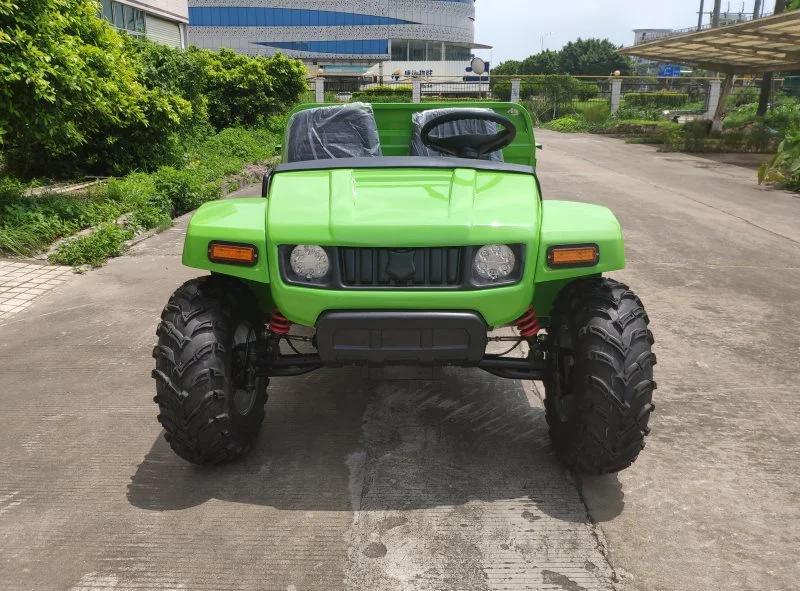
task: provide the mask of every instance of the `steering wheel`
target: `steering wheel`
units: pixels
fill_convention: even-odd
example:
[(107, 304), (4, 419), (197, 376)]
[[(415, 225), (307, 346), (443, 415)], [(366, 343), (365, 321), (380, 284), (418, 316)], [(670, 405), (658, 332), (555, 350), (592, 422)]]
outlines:
[[(421, 141), (426, 147), (451, 156), (477, 159), (490, 153), (504, 148), (511, 144), (516, 137), (517, 129), (513, 122), (508, 118), (489, 111), (457, 111), (436, 116), (427, 123), (421, 130)], [(492, 122), (503, 126), (503, 130), (495, 134), (467, 134), (441, 138), (431, 136), (432, 132), (442, 125), (460, 121), (483, 121)]]

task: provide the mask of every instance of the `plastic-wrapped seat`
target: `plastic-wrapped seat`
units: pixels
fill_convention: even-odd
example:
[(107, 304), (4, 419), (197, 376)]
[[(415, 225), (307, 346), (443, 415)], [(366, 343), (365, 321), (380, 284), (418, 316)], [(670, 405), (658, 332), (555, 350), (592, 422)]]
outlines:
[(301, 111), (293, 115), (287, 127), (286, 146), (286, 160), (290, 162), (343, 158), (368, 157), (377, 157), (382, 155), (377, 127), (371, 106), (362, 102), (345, 105), (315, 108)]
[[(412, 117), (412, 135), (410, 151), (411, 156), (439, 157), (444, 156), (450, 157), (424, 145), (421, 138), (421, 133), (424, 126), (435, 117), (452, 113), (465, 113), (476, 112), (481, 113), (494, 112), (490, 109), (474, 108), (445, 108), (429, 110), (414, 113)], [(498, 125), (493, 122), (481, 120), (464, 120), (443, 124), (432, 131), (431, 136), (435, 138), (446, 138), (469, 134), (482, 135), (494, 135), (498, 133)], [(501, 150), (485, 154), (481, 159), (499, 162), (503, 162), (504, 158)]]

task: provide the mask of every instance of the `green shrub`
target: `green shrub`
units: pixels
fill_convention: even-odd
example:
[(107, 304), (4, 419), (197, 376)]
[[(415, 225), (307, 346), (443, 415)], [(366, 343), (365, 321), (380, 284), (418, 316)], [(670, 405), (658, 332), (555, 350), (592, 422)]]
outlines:
[(599, 86), (596, 83), (583, 81), (578, 81), (574, 86), (574, 92), (578, 99), (582, 101), (593, 99), (599, 96), (600, 92)]
[(682, 107), (689, 102), (690, 98), (688, 93), (681, 93), (666, 91), (657, 91), (659, 92), (645, 93), (629, 92), (624, 95), (623, 101), (626, 107), (658, 109)]
[(53, 262), (60, 264), (77, 266), (78, 265), (88, 264), (95, 267), (100, 266), (109, 258), (122, 255), (124, 243), (135, 235), (132, 230), (113, 224), (106, 224), (89, 234), (70, 239), (63, 243), (49, 258)]
[(730, 94), (727, 99), (726, 104), (727, 108), (733, 108), (755, 103), (758, 103), (760, 94), (760, 90), (756, 87), (747, 87), (738, 89)]
[(297, 101), (307, 90), (306, 69), (300, 61), (287, 58), (280, 54), (268, 58), (263, 56), (250, 57), (225, 48), (216, 53), (195, 48), (191, 50), (203, 61), (206, 79), (204, 91), (208, 100), (208, 110), (211, 123), (219, 130), (230, 127), (255, 125), (266, 117), (286, 110)]
[(621, 122), (626, 121), (653, 121), (662, 119), (663, 109), (657, 108), (634, 107), (627, 104), (623, 101), (616, 113), (612, 114), (611, 118), (615, 121)]
[[(800, 130), (800, 100), (789, 97), (782, 97), (776, 106), (768, 110), (763, 120), (763, 124), (776, 131), (778, 135), (783, 136), (795, 130)], [(753, 125), (758, 122), (757, 111), (758, 105), (754, 103), (744, 105), (728, 113), (724, 121), (725, 129), (735, 129)]]
[(569, 117), (563, 117), (546, 123), (543, 127), (550, 130), (565, 133), (573, 133), (587, 131), (589, 126), (585, 120)]
[(590, 124), (596, 125), (607, 121), (611, 114), (610, 104), (604, 100), (601, 102), (590, 102), (585, 108), (581, 108), (580, 110), (585, 120)]
[(24, 185), (19, 181), (11, 177), (0, 177), (0, 207), (3, 204), (22, 197), (24, 190)]
[(788, 134), (778, 147), (778, 152), (771, 162), (762, 166), (759, 172), (759, 184), (766, 183), (773, 184), (796, 191), (800, 191), (800, 132), (796, 131)]
[(172, 206), (172, 216), (178, 216), (193, 210), (197, 208), (204, 203), (219, 196), (218, 188), (209, 190), (209, 184), (205, 183), (193, 169), (177, 170), (171, 167), (162, 167), (155, 174), (155, 190), (157, 195), (169, 200)]

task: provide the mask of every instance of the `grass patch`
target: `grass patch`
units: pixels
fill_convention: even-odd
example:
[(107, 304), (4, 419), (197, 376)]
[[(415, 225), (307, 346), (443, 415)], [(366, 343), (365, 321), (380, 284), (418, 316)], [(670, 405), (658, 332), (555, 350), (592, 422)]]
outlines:
[(100, 266), (106, 262), (108, 258), (119, 256), (123, 253), (125, 242), (134, 236), (134, 231), (129, 228), (124, 228), (114, 224), (105, 224), (89, 234), (72, 238), (63, 243), (49, 258), (53, 262), (60, 264), (74, 266), (88, 264), (94, 267)]

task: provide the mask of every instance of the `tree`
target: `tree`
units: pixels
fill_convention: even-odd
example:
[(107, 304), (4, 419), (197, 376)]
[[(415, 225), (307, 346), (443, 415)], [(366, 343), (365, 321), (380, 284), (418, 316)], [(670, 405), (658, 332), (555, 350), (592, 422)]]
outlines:
[(522, 62), (515, 60), (509, 60), (498, 65), (492, 68), (491, 74), (496, 76), (517, 75), (521, 73)]
[(7, 166), (24, 175), (37, 168), (36, 172), (53, 172), (55, 161), (65, 162), (71, 158), (106, 170), (123, 161), (138, 158), (130, 150), (131, 145), (138, 146), (140, 157), (156, 158), (174, 129), (191, 110), (189, 103), (176, 94), (144, 87), (136, 62), (125, 50), (126, 40), (98, 16), (98, 6), (93, 0), (27, 0), (16, 5), (14, 0), (0, 0), (0, 122), (0, 138)]
[(577, 41), (568, 43), (559, 53), (560, 71), (574, 75), (587, 75), (606, 76), (618, 70), (624, 75), (632, 74), (634, 64), (630, 57), (621, 54), (616, 46), (606, 39), (588, 39), (584, 40), (579, 38)]
[(548, 50), (529, 57), (524, 60), (521, 65), (521, 74), (532, 75), (545, 75), (562, 73), (560, 61), (560, 57), (558, 52)]
[(192, 48), (200, 54), (205, 63), (206, 81), (206, 94), (208, 98), (209, 116), (212, 124), (219, 129), (239, 125), (254, 125), (269, 116), (283, 110), (294, 102), (306, 88), (306, 69), (300, 61), (287, 58), (280, 54), (270, 58), (262, 56), (249, 57), (225, 48), (216, 53)]

